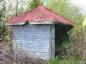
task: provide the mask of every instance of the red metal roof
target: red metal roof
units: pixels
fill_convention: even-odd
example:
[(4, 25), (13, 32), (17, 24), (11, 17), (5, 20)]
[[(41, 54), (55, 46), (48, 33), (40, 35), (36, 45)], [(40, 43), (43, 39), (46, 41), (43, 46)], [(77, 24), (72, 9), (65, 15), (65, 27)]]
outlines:
[(27, 22), (41, 22), (39, 23), (44, 22), (55, 22), (64, 24), (73, 26), (74, 25), (73, 22), (72, 22), (64, 17), (59, 15), (60, 14), (55, 13), (48, 9), (42, 6), (39, 6), (30, 12), (26, 12), (19, 15), (11, 18), (9, 21), (9, 25), (22, 25), (26, 23)]

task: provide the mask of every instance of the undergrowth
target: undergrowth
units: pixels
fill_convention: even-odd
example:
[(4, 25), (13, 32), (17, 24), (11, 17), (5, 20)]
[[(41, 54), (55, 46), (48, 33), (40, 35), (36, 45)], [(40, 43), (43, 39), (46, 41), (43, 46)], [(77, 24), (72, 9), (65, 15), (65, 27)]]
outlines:
[[(81, 62), (79, 58), (73, 57), (68, 58), (60, 57), (56, 57), (56, 58), (49, 61), (48, 64), (81, 64)], [(83, 62), (83, 64), (84, 64), (84, 63)]]

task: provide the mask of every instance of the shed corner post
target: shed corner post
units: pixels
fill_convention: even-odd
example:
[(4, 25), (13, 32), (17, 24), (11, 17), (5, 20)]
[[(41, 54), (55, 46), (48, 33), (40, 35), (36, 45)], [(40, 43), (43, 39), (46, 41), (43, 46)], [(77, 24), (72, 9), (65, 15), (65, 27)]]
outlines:
[(50, 38), (49, 36), (50, 42), (50, 59), (56, 58), (55, 57), (55, 24), (51, 24), (50, 29)]

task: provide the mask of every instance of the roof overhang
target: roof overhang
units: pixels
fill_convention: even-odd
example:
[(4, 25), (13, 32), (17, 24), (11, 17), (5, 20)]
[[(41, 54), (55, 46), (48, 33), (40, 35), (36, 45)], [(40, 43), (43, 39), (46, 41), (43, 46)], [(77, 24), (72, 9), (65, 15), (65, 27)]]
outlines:
[(9, 22), (5, 25), (24, 25), (25, 23), (34, 24), (50, 24), (57, 23), (58, 24), (59, 23), (71, 26), (73, 27), (74, 25), (75, 24), (71, 21), (62, 16), (58, 15), (60, 14), (55, 13), (50, 10), (49, 10), (46, 8), (42, 6), (39, 6), (30, 12), (26, 12), (19, 15), (11, 18), (12, 19), (8, 20)]

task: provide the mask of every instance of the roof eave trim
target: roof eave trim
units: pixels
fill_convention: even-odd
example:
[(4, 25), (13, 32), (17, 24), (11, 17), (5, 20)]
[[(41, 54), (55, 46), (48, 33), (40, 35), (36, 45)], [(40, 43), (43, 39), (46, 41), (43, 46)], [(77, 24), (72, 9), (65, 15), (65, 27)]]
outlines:
[(7, 23), (4, 25), (24, 25), (26, 23)]

